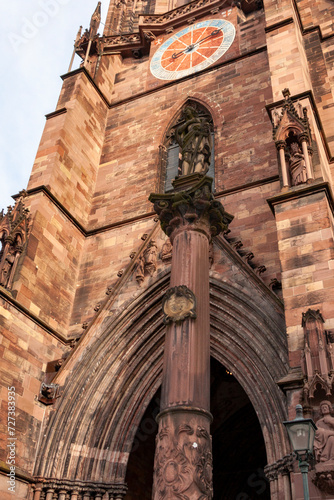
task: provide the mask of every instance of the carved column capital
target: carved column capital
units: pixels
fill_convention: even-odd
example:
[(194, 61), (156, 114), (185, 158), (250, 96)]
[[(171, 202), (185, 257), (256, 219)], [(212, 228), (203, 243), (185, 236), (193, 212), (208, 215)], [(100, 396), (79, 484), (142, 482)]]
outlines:
[(14, 243), (14, 237), (10, 235), (6, 236), (4, 240), (5, 244), (13, 245)]
[(278, 151), (281, 149), (285, 149), (286, 145), (285, 141), (281, 140), (277, 140), (275, 143), (276, 147)]
[(279, 475), (280, 473), (283, 477), (285, 475), (289, 475), (293, 470), (294, 456), (291, 454), (285, 456), (281, 459), (277, 460), (276, 465), (277, 463), (277, 469)]
[(205, 233), (209, 230), (211, 236), (215, 236), (228, 228), (229, 223), (233, 220), (233, 216), (226, 212), (220, 202), (214, 199), (211, 191), (212, 179), (204, 176), (196, 185), (184, 191), (168, 194), (151, 194), (149, 200), (154, 204), (154, 208), (159, 217), (163, 231), (173, 239), (173, 234), (176, 229), (196, 229)]
[(278, 469), (276, 461), (275, 463), (265, 466), (264, 471), (265, 475), (270, 482), (278, 479)]

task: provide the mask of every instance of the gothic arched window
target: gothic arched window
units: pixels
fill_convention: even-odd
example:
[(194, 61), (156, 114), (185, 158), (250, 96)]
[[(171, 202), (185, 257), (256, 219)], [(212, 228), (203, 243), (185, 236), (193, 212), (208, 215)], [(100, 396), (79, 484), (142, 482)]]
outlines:
[[(177, 118), (167, 132), (164, 144), (162, 148), (162, 167), (165, 172), (164, 181), (164, 192), (168, 192), (173, 190), (172, 181), (178, 176), (182, 175), (182, 164), (185, 160), (182, 157), (182, 147), (178, 131), (183, 130), (187, 125), (187, 112), (194, 115), (189, 117), (189, 124), (193, 121), (198, 122), (199, 126), (207, 128), (206, 137), (193, 134), (192, 142), (188, 141), (186, 152), (189, 158), (195, 155), (202, 157), (203, 169), (204, 174), (214, 179), (214, 142), (213, 121), (209, 112), (202, 106), (196, 102), (191, 101), (187, 103), (183, 108)], [(186, 139), (189, 134), (185, 133)], [(205, 143), (211, 144), (209, 146)]]

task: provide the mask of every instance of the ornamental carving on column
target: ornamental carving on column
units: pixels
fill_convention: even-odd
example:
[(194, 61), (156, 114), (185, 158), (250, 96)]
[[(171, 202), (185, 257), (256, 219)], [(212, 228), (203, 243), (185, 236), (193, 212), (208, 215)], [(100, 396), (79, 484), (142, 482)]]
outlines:
[(154, 468), (155, 472), (155, 481), (153, 487), (154, 490), (153, 497), (162, 500), (172, 498), (185, 500), (189, 500), (196, 497), (200, 500), (211, 500), (213, 495), (212, 480), (212, 466), (211, 437), (203, 427), (198, 426), (195, 428), (187, 424), (182, 424), (177, 426), (175, 430), (165, 427), (162, 428), (156, 438), (156, 452)]
[(195, 296), (191, 290), (185, 285), (181, 285), (172, 288), (167, 291), (164, 297), (162, 304), (162, 309), (164, 314), (164, 318), (163, 320), (164, 324), (168, 324), (171, 322), (179, 323), (188, 317), (195, 319), (196, 317), (196, 300)]
[(163, 231), (170, 237), (174, 230), (179, 227), (200, 224), (200, 219), (205, 219), (209, 221), (210, 231), (212, 236), (216, 236), (221, 232), (227, 230), (229, 223), (233, 220), (233, 216), (226, 212), (220, 202), (214, 199), (211, 191), (212, 179), (204, 177), (192, 187), (184, 191), (167, 194), (151, 194), (149, 200), (154, 203), (154, 209), (159, 217)]
[(286, 187), (297, 186), (313, 179), (313, 175), (311, 163), (312, 150), (311, 145), (311, 135), (309, 122), (307, 114), (307, 109), (299, 104), (292, 101), (289, 90), (285, 88), (282, 92), (284, 97), (284, 102), (282, 106), (279, 110), (275, 109), (272, 111), (273, 129), (273, 136), (279, 155), (281, 167), (283, 186)]
[(0, 256), (0, 285), (9, 290), (11, 289), (19, 258), (25, 248), (30, 230), (31, 222), (29, 214), (29, 209), (25, 208), (24, 201), (27, 192), (22, 191), (14, 207), (9, 206), (6, 213), (0, 212), (0, 241), (1, 245)]

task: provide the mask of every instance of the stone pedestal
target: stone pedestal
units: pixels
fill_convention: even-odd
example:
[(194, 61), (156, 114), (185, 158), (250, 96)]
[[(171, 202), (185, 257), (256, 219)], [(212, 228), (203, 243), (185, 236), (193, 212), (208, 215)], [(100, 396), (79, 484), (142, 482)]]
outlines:
[(171, 285), (163, 301), (164, 321), (166, 325), (166, 334), (161, 405), (161, 411), (157, 418), (159, 425), (156, 447), (153, 500), (187, 498), (191, 500), (209, 500), (213, 497), (212, 480), (212, 461), (210, 427), (211, 420), (210, 407), (210, 328), (209, 305), (209, 244), (211, 237), (226, 229), (233, 217), (225, 212), (220, 202), (215, 201), (211, 192), (212, 179), (205, 177), (199, 178), (195, 176), (192, 184), (188, 185), (186, 190), (167, 195), (159, 195), (151, 194), (150, 198), (161, 221), (162, 228), (170, 238), (173, 246)]

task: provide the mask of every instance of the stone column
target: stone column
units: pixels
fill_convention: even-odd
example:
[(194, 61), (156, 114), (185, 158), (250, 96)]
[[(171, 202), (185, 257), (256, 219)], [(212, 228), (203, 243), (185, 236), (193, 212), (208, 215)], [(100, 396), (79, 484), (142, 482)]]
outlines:
[(282, 175), (283, 187), (289, 187), (288, 172), (288, 171), (285, 158), (285, 141), (279, 140), (281, 141), (276, 141), (276, 147), (279, 152), (280, 162)]
[(299, 136), (301, 143), (302, 147), (302, 151), (304, 156), (306, 170), (306, 174), (307, 178), (308, 181), (313, 180), (313, 176), (312, 171), (310, 159), (308, 148), (308, 137), (306, 133), (304, 133)]
[(43, 491), (43, 484), (41, 483), (37, 483), (34, 488), (34, 493), (33, 500), (40, 500), (41, 496), (41, 492)]
[(53, 488), (49, 488), (46, 493), (46, 500), (51, 500), (53, 499), (53, 495), (55, 491)]
[(188, 500), (211, 499), (213, 494), (212, 483), (212, 461), (210, 427), (211, 420), (210, 407), (210, 328), (209, 305), (209, 244), (211, 237), (226, 229), (233, 217), (225, 212), (220, 202), (215, 201), (211, 191), (212, 179), (195, 175), (186, 177), (194, 180), (194, 185), (184, 191), (165, 195), (152, 194), (150, 198), (160, 219), (162, 228), (170, 238), (173, 246), (172, 269), (170, 287), (163, 300), (163, 310), (166, 327), (162, 392), (160, 413), (157, 418), (159, 427), (156, 445), (154, 476), (153, 500), (161, 499), (163, 495), (169, 499), (190, 498)]

